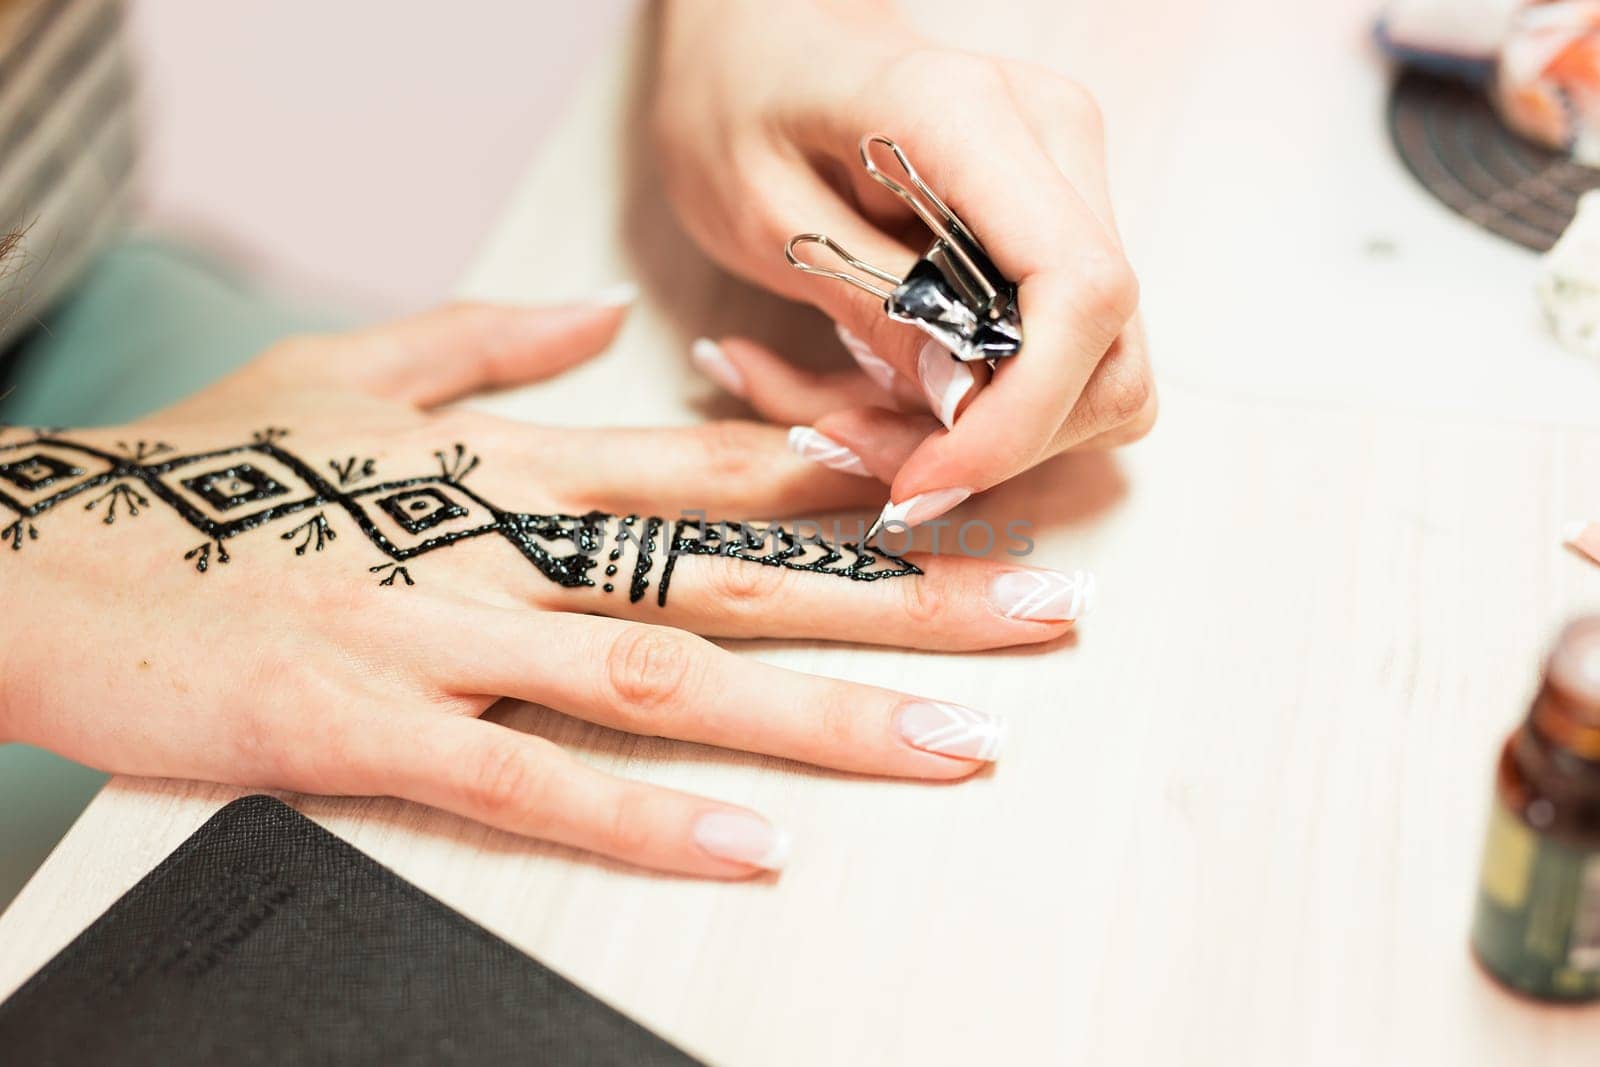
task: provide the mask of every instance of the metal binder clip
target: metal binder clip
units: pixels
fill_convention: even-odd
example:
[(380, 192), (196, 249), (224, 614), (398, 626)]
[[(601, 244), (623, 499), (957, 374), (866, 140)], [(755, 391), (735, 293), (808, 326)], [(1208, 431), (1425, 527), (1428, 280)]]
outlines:
[[(977, 239), (948, 206), (928, 187), (899, 146), (882, 134), (870, 134), (860, 141), (860, 155), (868, 174), (907, 203), (937, 237), (925, 255), (917, 261), (903, 279), (855, 257), (827, 235), (809, 233), (796, 235), (786, 244), (785, 253), (790, 264), (801, 271), (845, 281), (883, 300), (888, 316), (921, 329), (950, 350), (961, 361), (991, 361), (1016, 355), (1022, 344), (1021, 318), (1016, 301), (1016, 286), (1002, 276)], [(809, 243), (824, 246), (847, 265), (884, 284), (878, 285), (858, 275), (805, 262), (796, 254), (798, 246)], [(884, 173), (872, 158), (872, 145), (886, 145), (902, 169), (912, 188)]]

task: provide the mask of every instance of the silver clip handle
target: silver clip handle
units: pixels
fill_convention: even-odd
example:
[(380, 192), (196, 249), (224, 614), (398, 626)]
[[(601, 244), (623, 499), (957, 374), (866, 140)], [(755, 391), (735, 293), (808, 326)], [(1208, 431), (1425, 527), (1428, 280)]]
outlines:
[[(986, 271), (972, 255), (972, 250), (982, 248), (955, 214), (922, 179), (903, 150), (884, 134), (867, 134), (860, 140), (859, 151), (865, 169), (878, 182), (905, 202), (931, 230), (941, 239), (959, 260), (981, 292), (986, 304), (992, 305), (999, 294), (988, 278)], [(903, 184), (882, 171), (872, 157), (873, 144), (880, 144), (888, 148), (919, 196)]]
[(850, 267), (863, 272), (893, 287), (898, 287), (902, 280), (894, 275), (854, 256), (830, 237), (816, 233), (806, 233), (793, 236), (785, 245), (785, 257), (791, 265), (804, 272), (832, 278), (846, 282), (886, 302), (893, 296), (892, 289), (883, 289), (870, 283), (857, 275), (812, 264), (799, 258), (796, 249), (803, 244), (818, 244), (825, 247)]

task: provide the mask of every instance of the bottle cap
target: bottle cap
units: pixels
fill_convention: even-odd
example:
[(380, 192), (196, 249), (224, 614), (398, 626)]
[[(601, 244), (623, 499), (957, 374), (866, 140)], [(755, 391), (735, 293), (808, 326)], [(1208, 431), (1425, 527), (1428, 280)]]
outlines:
[(1572, 711), (1585, 722), (1600, 725), (1600, 616), (1588, 616), (1574, 621), (1563, 630), (1550, 657), (1547, 674), (1548, 683), (1572, 706)]

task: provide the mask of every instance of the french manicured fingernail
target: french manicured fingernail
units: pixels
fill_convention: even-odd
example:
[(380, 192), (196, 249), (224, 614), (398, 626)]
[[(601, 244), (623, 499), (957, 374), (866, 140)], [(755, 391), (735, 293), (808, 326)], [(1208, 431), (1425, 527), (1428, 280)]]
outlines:
[(958, 488), (931, 491), (916, 495), (900, 503), (891, 502), (884, 507), (878, 521), (879, 526), (897, 523), (910, 527), (934, 519), (957, 506), (971, 495), (971, 490)]
[(918, 375), (929, 406), (947, 428), (953, 428), (959, 403), (975, 385), (975, 378), (967, 364), (952, 357), (948, 350), (935, 342), (929, 341), (921, 349), (918, 356)]
[(748, 813), (725, 811), (713, 811), (700, 816), (694, 824), (693, 835), (698, 846), (715, 858), (771, 870), (780, 870), (787, 861), (791, 840), (788, 833), (773, 826), (759, 817)]
[(836, 324), (836, 332), (842, 344), (870, 379), (881, 388), (889, 392), (894, 392), (897, 375), (891, 365), (874, 354), (863, 340), (842, 325)]
[(953, 704), (928, 701), (918, 701), (902, 705), (897, 717), (897, 726), (904, 739), (912, 746), (932, 753), (975, 760), (992, 761), (997, 758), (1006, 734), (1006, 723), (1002, 716)]
[(801, 457), (834, 470), (865, 477), (872, 476), (859, 456), (849, 449), (810, 427), (794, 426), (788, 432), (788, 444), (791, 450)]
[(743, 376), (739, 370), (727, 357), (720, 345), (708, 338), (701, 338), (694, 341), (691, 347), (691, 360), (700, 371), (730, 393), (740, 397), (745, 396), (745, 384)]
[(1093, 610), (1097, 593), (1097, 583), (1093, 573), (1080, 569), (1069, 574), (1047, 570), (1012, 570), (995, 577), (990, 590), (991, 601), (995, 609), (1008, 618), (1035, 621), (1075, 621)]
[(601, 307), (626, 307), (636, 302), (640, 292), (639, 287), (634, 282), (624, 281), (609, 286), (593, 294), (588, 303)]

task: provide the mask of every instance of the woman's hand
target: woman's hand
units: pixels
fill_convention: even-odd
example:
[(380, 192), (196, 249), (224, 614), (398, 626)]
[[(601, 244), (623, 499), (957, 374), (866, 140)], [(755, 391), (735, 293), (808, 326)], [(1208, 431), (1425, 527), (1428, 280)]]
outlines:
[[(769, 351), (738, 339), (699, 346), (696, 362), (771, 420), (812, 428), (795, 432), (796, 448), (824, 462), (868, 473), (891, 484), (891, 516), (919, 523), (1067, 448), (1113, 446), (1142, 437), (1155, 419), (1155, 402), (1133, 274), (1123, 254), (1108, 196), (1099, 113), (1086, 91), (1046, 69), (930, 46), (891, 4), (841, 0), (766, 5), (739, 0), (672, 0), (664, 9), (654, 127), (668, 190), (691, 236), (722, 265), (780, 295), (814, 303), (832, 318), (861, 371), (818, 376), (795, 369)], [(933, 239), (905, 205), (867, 177), (856, 146), (867, 133), (885, 133), (903, 146), (924, 177), (982, 241), (1004, 275), (1017, 282), (1026, 344), (990, 376), (986, 366), (959, 363), (917, 329), (886, 319), (881, 301), (848, 285), (798, 273), (783, 258), (784, 243), (797, 232), (823, 232), (860, 257), (901, 276)]]
[(99, 430), (6, 430), (0, 434), (0, 587), (11, 635), (0, 647), (0, 740), (30, 741), (108, 771), (337, 794), (389, 794), (654, 868), (731, 878), (782, 864), (786, 838), (759, 816), (730, 805), (599, 774), (548, 742), (478, 718), (501, 696), (533, 701), (613, 728), (731, 747), (862, 773), (932, 779), (962, 778), (995, 756), (1003, 731), (997, 714), (769, 667), (690, 635), (808, 637), (960, 650), (1045, 641), (1062, 634), (1088, 605), (1089, 580), (975, 559), (896, 557), (813, 543), (680, 519), (686, 508), (740, 516), (821, 511), (863, 503), (865, 482), (794, 457), (775, 428), (732, 422), (676, 431), (543, 429), (441, 405), (473, 391), (549, 377), (606, 347), (624, 315), (616, 306), (533, 310), (466, 305), (352, 335), (291, 340), (198, 397), (135, 425)]

